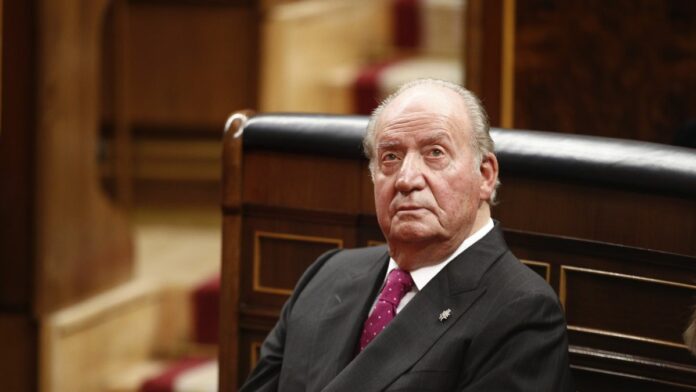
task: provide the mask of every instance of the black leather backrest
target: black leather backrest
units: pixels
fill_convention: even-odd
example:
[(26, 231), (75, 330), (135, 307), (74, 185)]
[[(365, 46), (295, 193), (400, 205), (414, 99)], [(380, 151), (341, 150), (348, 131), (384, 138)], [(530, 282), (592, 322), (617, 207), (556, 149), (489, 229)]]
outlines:
[[(563, 181), (597, 183), (620, 187), (628, 187), (664, 193), (696, 197), (696, 150), (692, 149), (635, 141), (591, 136), (522, 130), (495, 129), (491, 131), (502, 173), (514, 173), (525, 176), (558, 178)], [(245, 150), (260, 149), (311, 154), (327, 155), (345, 158), (363, 159), (362, 140), (368, 120), (366, 116), (270, 113), (257, 115), (249, 119), (243, 130), (243, 144)]]

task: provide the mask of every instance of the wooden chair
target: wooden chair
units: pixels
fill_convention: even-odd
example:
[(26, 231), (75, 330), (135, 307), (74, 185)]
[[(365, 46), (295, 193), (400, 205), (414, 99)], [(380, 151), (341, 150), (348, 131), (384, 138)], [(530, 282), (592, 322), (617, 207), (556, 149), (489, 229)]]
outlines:
[[(519, 130), (492, 129), (501, 170), (500, 204), (492, 209), (505, 228), (507, 240), (516, 255), (548, 281), (557, 292), (565, 308), (571, 346), (571, 360), (579, 389), (597, 391), (696, 391), (696, 364), (680, 338), (696, 299), (696, 155), (693, 150), (626, 140)], [(224, 143), (222, 312), (221, 331), (221, 390), (231, 390), (244, 380), (258, 357), (258, 349), (301, 273), (321, 253), (331, 248), (366, 246), (384, 241), (375, 218), (372, 186), (360, 144), (368, 119), (362, 116), (238, 113), (231, 119)]]

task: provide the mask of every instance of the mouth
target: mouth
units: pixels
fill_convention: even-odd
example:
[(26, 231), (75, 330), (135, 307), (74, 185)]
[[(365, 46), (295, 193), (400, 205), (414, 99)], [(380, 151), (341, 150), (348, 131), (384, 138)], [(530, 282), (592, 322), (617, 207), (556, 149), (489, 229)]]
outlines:
[(403, 206), (399, 206), (396, 210), (397, 214), (399, 212), (411, 212), (420, 210), (424, 210), (425, 208), (420, 206), (410, 205), (405, 205)]

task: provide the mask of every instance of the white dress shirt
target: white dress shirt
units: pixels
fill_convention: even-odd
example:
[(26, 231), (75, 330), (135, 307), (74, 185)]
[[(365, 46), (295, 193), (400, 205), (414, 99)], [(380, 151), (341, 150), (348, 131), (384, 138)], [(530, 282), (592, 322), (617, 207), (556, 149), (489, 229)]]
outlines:
[[(480, 229), (464, 240), (456, 250), (448, 257), (444, 260), (436, 264), (423, 267), (410, 271), (411, 276), (414, 282), (414, 285), (410, 292), (406, 293), (400, 302), (396, 310), (397, 315), (416, 294), (450, 262), (464, 251), (483, 237), (494, 228), (493, 220), (489, 218), (487, 223)], [(396, 261), (392, 258), (390, 258), (388, 267), (384, 279), (385, 283), (388, 275), (392, 270), (398, 268)], [(370, 313), (374, 310), (374, 303), (372, 309)]]

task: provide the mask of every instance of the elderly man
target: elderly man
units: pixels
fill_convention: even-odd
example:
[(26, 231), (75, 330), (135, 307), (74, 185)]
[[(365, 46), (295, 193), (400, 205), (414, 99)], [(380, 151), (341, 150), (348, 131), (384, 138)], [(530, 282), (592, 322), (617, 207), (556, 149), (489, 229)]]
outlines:
[(515, 258), (505, 244), (500, 227), (491, 219), (490, 210), (498, 181), (498, 166), (483, 109), (477, 99), (459, 86), (436, 80), (418, 80), (404, 86), (373, 113), (364, 142), (374, 184), (377, 217), (388, 246), (330, 252), (320, 257), (304, 274), (283, 310), (279, 321), (262, 346), (260, 361), (242, 391), (419, 391), (572, 391), (565, 322), (557, 297), (547, 283)]

